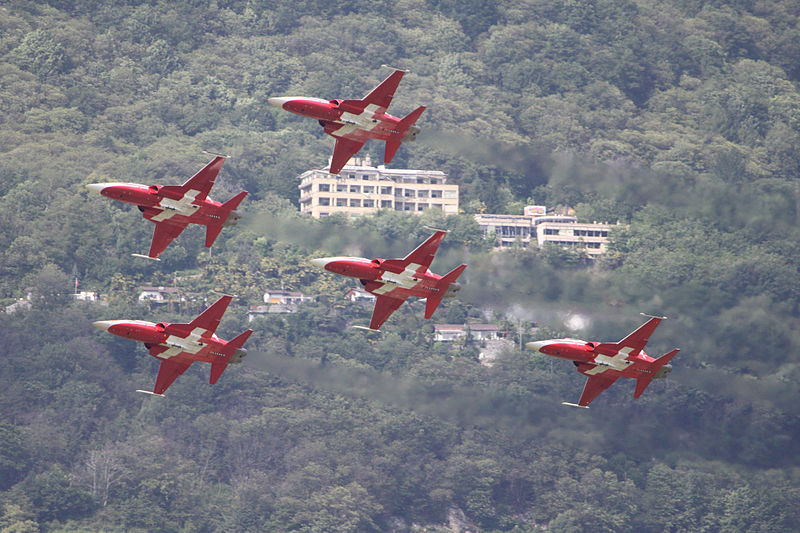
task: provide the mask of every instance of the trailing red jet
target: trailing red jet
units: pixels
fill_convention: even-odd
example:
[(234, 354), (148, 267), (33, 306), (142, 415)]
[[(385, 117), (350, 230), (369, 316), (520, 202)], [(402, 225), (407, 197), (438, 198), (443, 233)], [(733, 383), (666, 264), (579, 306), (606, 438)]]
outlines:
[(247, 352), (242, 346), (254, 331), (248, 329), (230, 341), (226, 341), (216, 336), (215, 332), (232, 298), (224, 295), (190, 323), (154, 323), (138, 320), (102, 320), (93, 323), (95, 327), (124, 338), (143, 342), (151, 355), (161, 360), (161, 364), (153, 391), (137, 390), (149, 394), (162, 395), (172, 383), (196, 361), (211, 363), (210, 383), (215, 384), (228, 365), (240, 363)]
[(178, 186), (170, 185), (144, 185), (129, 183), (100, 183), (86, 185), (89, 189), (109, 198), (137, 205), (144, 218), (153, 221), (156, 225), (149, 253), (146, 257), (157, 259), (170, 243), (191, 223), (207, 226), (205, 243), (205, 247), (211, 247), (224, 226), (236, 225), (242, 215), (236, 210), (248, 191), (242, 191), (225, 203), (220, 203), (211, 199), (208, 195), (226, 158), (222, 156), (216, 156), (212, 161), (182, 185)]
[(399, 308), (408, 297), (412, 296), (426, 298), (425, 318), (429, 319), (443, 299), (453, 297), (462, 287), (455, 281), (468, 265), (462, 264), (444, 276), (440, 276), (430, 271), (429, 267), (446, 232), (437, 230), (433, 235), (403, 259), (368, 259), (353, 257), (333, 257), (312, 259), (310, 263), (337, 274), (358, 278), (366, 290), (377, 297), (369, 329), (378, 330), (394, 311)]
[(336, 138), (336, 142), (329, 172), (337, 175), (349, 160), (358, 152), (368, 139), (377, 139), (386, 141), (384, 163), (390, 163), (403, 141), (414, 141), (421, 128), (414, 125), (426, 108), (422, 105), (402, 119), (392, 116), (386, 112), (391, 102), (396, 89), (406, 71), (396, 70), (361, 100), (328, 100), (305, 97), (275, 97), (267, 99), (270, 104), (290, 112), (318, 120), (326, 133)]
[(563, 402), (566, 406), (587, 407), (598, 395), (609, 387), (620, 377), (628, 377), (637, 379), (634, 397), (639, 398), (653, 379), (665, 378), (672, 368), (669, 362), (680, 350), (675, 349), (657, 359), (647, 356), (644, 350), (650, 336), (664, 317), (651, 317), (646, 323), (617, 343), (605, 343), (589, 342), (573, 339), (559, 339), (531, 342), (526, 346), (543, 354), (564, 359), (571, 360), (579, 372), (587, 376), (587, 380), (578, 404)]

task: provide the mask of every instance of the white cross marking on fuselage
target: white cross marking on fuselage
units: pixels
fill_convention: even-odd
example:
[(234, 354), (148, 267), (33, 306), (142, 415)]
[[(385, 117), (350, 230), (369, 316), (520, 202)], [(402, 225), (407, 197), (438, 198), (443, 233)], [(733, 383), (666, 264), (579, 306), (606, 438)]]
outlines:
[(379, 121), (374, 118), (379, 107), (373, 104), (367, 105), (362, 113), (358, 114), (347, 112), (343, 112), (337, 122), (343, 122), (344, 126), (333, 132), (332, 135), (340, 137), (348, 134), (358, 129), (369, 131), (378, 126)]
[[(193, 354), (197, 354), (209, 343), (201, 341), (203, 334), (207, 333), (207, 330), (202, 328), (195, 328), (188, 336), (184, 338), (173, 335), (171, 335), (161, 344), (167, 346), (169, 349), (158, 355), (159, 358), (166, 359), (173, 357), (183, 352)], [(208, 340), (208, 337), (203, 338)]]
[(619, 352), (612, 357), (607, 356), (599, 353), (594, 359), (595, 368), (589, 370), (583, 373), (589, 375), (595, 375), (604, 372), (610, 368), (612, 369), (621, 371), (626, 369), (632, 362), (627, 359), (633, 348), (629, 347), (623, 347)]
[(183, 215), (188, 217), (195, 213), (201, 206), (197, 205), (193, 203), (196, 197), (201, 192), (196, 190), (188, 190), (180, 200), (174, 200), (167, 198), (162, 198), (157, 207), (161, 207), (162, 211), (150, 220), (157, 222), (166, 220), (177, 214)]
[(380, 279), (374, 280), (378, 282), (383, 282), (383, 286), (371, 291), (376, 294), (384, 294), (390, 292), (396, 288), (413, 289), (421, 280), (417, 277), (421, 275), (417, 272), (421, 267), (421, 265), (412, 263), (406, 266), (404, 271), (398, 274), (392, 272), (386, 271), (382, 274)]

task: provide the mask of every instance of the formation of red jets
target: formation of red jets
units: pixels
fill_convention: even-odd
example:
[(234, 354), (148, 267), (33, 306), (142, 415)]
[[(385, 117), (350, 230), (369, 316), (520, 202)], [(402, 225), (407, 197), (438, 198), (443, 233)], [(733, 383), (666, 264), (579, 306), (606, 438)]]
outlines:
[[(242, 215), (236, 210), (248, 192), (243, 190), (225, 203), (215, 202), (208, 195), (225, 160), (225, 156), (217, 156), (182, 185), (143, 185), (128, 183), (102, 183), (86, 185), (89, 189), (109, 198), (136, 205), (145, 218), (156, 224), (149, 254), (140, 256), (156, 260), (172, 241), (190, 224), (206, 225), (205, 246), (210, 248), (224, 227), (235, 225)], [(303, 97), (277, 97), (268, 99), (269, 103), (287, 111), (318, 120), (325, 133), (337, 138), (328, 172), (336, 175), (370, 138), (385, 141), (384, 163), (390, 163), (403, 141), (414, 141), (421, 129), (415, 125), (426, 108), (422, 105), (401, 119), (388, 114), (387, 110), (405, 71), (396, 70), (361, 100), (327, 100)], [(248, 329), (228, 342), (218, 337), (215, 332), (231, 300), (231, 296), (223, 296), (190, 323), (154, 323), (137, 320), (104, 320), (95, 322), (94, 326), (113, 334), (144, 343), (150, 354), (161, 361), (153, 391), (138, 391), (161, 396), (174, 381), (196, 361), (211, 363), (210, 383), (214, 385), (229, 364), (239, 363), (248, 352), (242, 347), (253, 331)], [(431, 272), (429, 268), (446, 233), (437, 230), (433, 235), (402, 259), (339, 257), (312, 259), (311, 263), (336, 274), (357, 278), (366, 290), (377, 297), (368, 329), (376, 331), (411, 296), (426, 299), (425, 318), (430, 319), (443, 298), (453, 298), (461, 287), (457, 280), (468, 265), (462, 264), (443, 276)], [(617, 343), (588, 342), (574, 339), (554, 339), (527, 343), (528, 347), (542, 354), (572, 361), (578, 371), (588, 377), (578, 404), (563, 403), (584, 408), (620, 377), (636, 378), (635, 398), (639, 397), (653, 380), (666, 377), (672, 368), (669, 362), (678, 352), (677, 348), (655, 360), (643, 352), (650, 336), (664, 317), (650, 317), (647, 322)]]

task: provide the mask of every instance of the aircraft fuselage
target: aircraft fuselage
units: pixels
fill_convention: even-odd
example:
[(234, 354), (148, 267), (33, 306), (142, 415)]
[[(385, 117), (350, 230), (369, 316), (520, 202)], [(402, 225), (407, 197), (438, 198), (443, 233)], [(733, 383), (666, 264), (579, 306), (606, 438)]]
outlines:
[[(392, 136), (401, 132), (398, 128), (401, 119), (384, 112), (380, 112), (376, 105), (368, 105), (362, 110), (355, 107), (350, 107), (341, 100), (328, 100), (306, 97), (276, 97), (267, 100), (273, 105), (290, 112), (306, 117), (318, 120), (325, 129), (325, 133), (335, 137), (345, 137), (356, 140), (363, 141), (370, 139), (388, 140)], [(414, 126), (413, 136), (419, 132), (419, 128)]]
[(145, 218), (157, 222), (168, 220), (176, 223), (210, 225), (220, 224), (224, 226), (235, 225), (241, 216), (239, 212), (234, 210), (228, 215), (220, 213), (222, 204), (210, 198), (198, 199), (193, 195), (191, 190), (184, 194), (176, 193), (173, 189), (157, 185), (149, 186), (131, 183), (99, 183), (86, 186), (104, 196), (111, 199), (137, 205)]
[(349, 257), (330, 257), (310, 260), (312, 263), (334, 273), (359, 279), (366, 290), (376, 295), (382, 295), (391, 292), (399, 296), (426, 298), (430, 296), (453, 297), (461, 287), (457, 282), (451, 283), (443, 296), (440, 291), (436, 286), (443, 277), (428, 270), (423, 273), (418, 272), (419, 265), (411, 264), (404, 268), (385, 268), (383, 259), (370, 260), (365, 258)]
[(167, 350), (153, 357), (160, 359), (176, 358), (195, 361), (212, 363), (223, 355), (217, 351), (228, 343), (213, 334), (207, 336), (207, 331), (199, 327), (192, 331), (171, 331), (173, 325), (166, 323), (155, 323), (137, 320), (107, 320), (94, 322), (95, 327), (124, 338), (144, 343), (148, 348), (158, 345), (167, 348)]

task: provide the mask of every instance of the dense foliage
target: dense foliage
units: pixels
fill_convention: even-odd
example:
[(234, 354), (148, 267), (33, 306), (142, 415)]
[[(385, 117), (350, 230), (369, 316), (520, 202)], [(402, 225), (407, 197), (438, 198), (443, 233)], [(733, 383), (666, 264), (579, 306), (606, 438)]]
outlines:
[[(5, 306), (31, 293), (31, 308), (0, 316), (0, 531), (421, 531), (467, 524), (488, 531), (800, 531), (800, 390), (800, 271), (800, 6), (788, 0), (713, 2), (694, 0), (315, 1), (227, 0), (204, 2), (54, 0), (0, 6), (0, 296)], [(311, 268), (308, 257), (345, 253), (393, 257), (403, 254), (430, 233), (425, 225), (451, 229), (433, 267), (438, 273), (466, 261), (465, 289), (436, 312), (436, 321), (495, 320), (521, 341), (564, 335), (615, 341), (640, 323), (637, 311), (670, 315), (649, 344), (654, 355), (681, 346), (672, 375), (634, 402), (631, 383), (615, 384), (584, 413), (558, 405), (578, 397), (583, 380), (571, 366), (508, 348), (490, 368), (477, 363), (478, 345), (437, 345), (417, 303), (400, 309), (377, 337), (346, 327), (367, 322), (370, 308), (341, 298), (349, 283)], [(461, 188), (463, 215), (410, 217), (391, 212), (354, 221), (336, 217), (314, 222), (296, 214), (297, 174), (325, 163), (333, 145), (316, 124), (269, 107), (269, 96), (360, 97), (388, 73), (382, 63), (410, 69), (391, 106), (397, 116), (425, 103), (420, 139), (401, 148), (392, 166), (443, 169)], [(264, 289), (283, 286), (318, 296), (298, 313), (256, 319), (246, 361), (210, 387), (202, 364), (189, 369), (161, 400), (132, 393), (154, 381), (157, 362), (132, 343), (92, 329), (90, 321), (109, 318), (186, 319), (221, 291), (239, 295), (218, 332), (227, 339), (247, 327), (246, 304), (258, 303)], [(190, 227), (164, 254), (161, 264), (135, 260), (128, 254), (147, 250), (153, 228), (136, 209), (100, 198), (83, 186), (95, 182), (180, 183), (209, 160), (201, 149), (229, 154), (213, 196), (224, 201), (242, 188), (250, 190), (241, 224), (223, 232), (211, 254), (203, 248), (202, 229)], [(612, 235), (612, 253), (595, 262), (561, 249), (490, 251), (469, 213), (518, 212), (527, 203), (574, 207), (581, 218), (623, 223)], [(135, 302), (139, 285), (176, 284), (197, 298), (179, 308), (152, 310)], [(75, 279), (106, 296), (107, 306), (71, 300)], [(564, 319), (577, 314), (585, 320), (583, 331), (568, 331)], [(383, 146), (372, 141), (364, 148), (379, 161)]]

